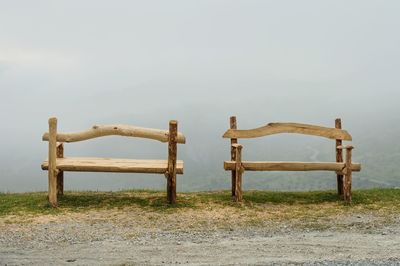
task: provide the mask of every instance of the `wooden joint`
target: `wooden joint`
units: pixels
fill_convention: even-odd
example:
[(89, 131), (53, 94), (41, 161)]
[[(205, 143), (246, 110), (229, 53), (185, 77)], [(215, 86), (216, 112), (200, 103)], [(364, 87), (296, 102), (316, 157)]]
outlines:
[(339, 149), (343, 149), (341, 150), (345, 149), (350, 150), (355, 148), (351, 145), (340, 145), (335, 148)]
[(240, 173), (244, 173), (245, 169), (242, 163), (241, 162), (240, 171), (239, 169)]
[(340, 174), (345, 175), (346, 175), (348, 171), (346, 170), (349, 169), (345, 166), (342, 170)]
[(233, 148), (240, 148), (244, 147), (240, 144), (234, 143), (235, 144), (231, 144)]

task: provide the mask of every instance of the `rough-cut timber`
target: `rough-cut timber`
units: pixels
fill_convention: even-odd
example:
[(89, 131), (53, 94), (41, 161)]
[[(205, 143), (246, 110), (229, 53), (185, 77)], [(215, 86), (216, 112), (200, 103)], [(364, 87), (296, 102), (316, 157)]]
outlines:
[[(231, 185), (232, 192), (232, 196), (235, 196), (236, 184), (236, 170), (232, 170), (231, 173), (231, 181), (232, 187)], [(236, 138), (231, 138), (231, 161), (236, 161), (236, 153), (233, 146), (232, 145), (238, 143)], [(230, 118), (230, 129), (237, 129), (237, 125), (236, 118), (237, 117), (233, 116), (231, 117)]]
[[(62, 142), (74, 142), (87, 140), (104, 136), (108, 136), (117, 135), (122, 136), (133, 137), (146, 138), (156, 140), (163, 142), (168, 142), (169, 137), (169, 133), (167, 130), (163, 130), (147, 128), (137, 127), (126, 125), (95, 125), (90, 129), (86, 131), (79, 132), (73, 133), (57, 133), (57, 141)], [(182, 133), (178, 133), (177, 139), (177, 143), (184, 144), (185, 142), (185, 137)], [(42, 140), (47, 141), (49, 140), (49, 133), (45, 133), (42, 137)]]
[[(41, 166), (43, 170), (48, 170), (49, 196), (48, 195), (49, 202), (53, 207), (57, 207), (57, 195), (62, 195), (64, 192), (64, 171), (91, 172), (107, 172), (130, 173), (140, 173), (163, 174), (167, 179), (167, 199), (169, 203), (176, 203), (176, 174), (183, 174), (183, 161), (177, 161), (177, 143), (185, 143), (185, 137), (177, 131), (177, 121), (173, 120), (170, 122), (168, 131), (164, 130), (152, 129), (120, 125), (96, 126), (87, 131), (75, 133), (63, 133), (57, 134), (57, 118), (49, 118), (49, 132), (44, 134), (42, 139), (49, 142), (49, 155), (48, 160), (44, 161)], [(64, 142), (71, 142), (80, 141), (109, 135), (115, 135), (146, 138), (158, 140), (162, 142), (168, 142), (168, 160), (145, 160), (106, 158), (74, 157), (64, 157)]]
[(168, 161), (167, 184), (167, 199), (170, 204), (172, 204), (176, 203), (176, 175), (177, 171), (176, 167), (177, 161), (177, 121), (174, 120), (169, 122), (169, 129), (168, 152)]
[[(242, 165), (245, 171), (251, 171), (331, 171), (342, 172), (345, 168), (345, 163), (325, 162), (291, 162), (283, 161), (285, 162), (273, 161), (242, 161)], [(230, 170), (235, 169), (236, 163), (235, 161), (224, 161), (224, 170)], [(353, 163), (351, 167), (353, 171), (361, 171), (361, 164), (357, 163)]]
[(345, 164), (346, 164), (345, 170), (344, 187), (344, 199), (345, 201), (350, 203), (352, 200), (352, 151), (353, 147), (351, 146), (346, 146), (346, 160)]
[(57, 205), (57, 168), (56, 164), (57, 156), (57, 149), (56, 145), (57, 145), (56, 139), (57, 131), (57, 119), (53, 117), (48, 120), (49, 128), (49, 137), (48, 148), (49, 148), (48, 152), (49, 156), (48, 167), (48, 197), (49, 203), (54, 207), (58, 206)]
[[(64, 189), (64, 173), (62, 170), (58, 170), (57, 179), (57, 195), (63, 195)], [(57, 150), (56, 152), (57, 160), (64, 157), (64, 144), (62, 143), (57, 143)]]
[[(342, 140), (340, 139), (336, 139), (336, 146), (335, 144), (336, 150), (336, 162), (340, 163), (343, 162), (343, 154), (342, 149), (338, 149), (337, 147), (342, 145)], [(338, 195), (341, 197), (343, 197), (343, 175), (341, 174), (337, 174), (337, 185)], [(340, 117), (335, 120), (335, 128), (340, 129), (342, 129), (342, 125)]]
[(255, 138), (270, 135), (284, 133), (294, 133), (324, 137), (331, 139), (352, 140), (351, 135), (346, 131), (341, 129), (318, 126), (305, 124), (295, 123), (270, 123), (265, 126), (259, 128), (247, 130), (241, 130), (229, 129), (224, 133), (223, 138)]
[[(225, 132), (223, 138), (231, 138), (231, 161), (224, 161), (224, 169), (228, 171), (232, 171), (232, 194), (237, 202), (242, 196), (241, 182), (242, 178), (242, 172), (247, 171), (331, 171), (336, 172), (337, 177), (338, 195), (347, 201), (351, 201), (351, 193), (352, 171), (361, 171), (361, 164), (351, 162), (351, 150), (353, 147), (348, 145), (343, 146), (343, 140), (352, 140), (351, 135), (346, 131), (342, 129), (340, 117), (335, 120), (335, 128), (331, 128), (305, 124), (293, 123), (270, 123), (263, 127), (249, 130), (238, 130), (236, 124), (236, 117), (230, 117), (230, 129)], [(242, 146), (236, 143), (238, 138), (254, 138), (271, 135), (280, 133), (296, 133), (323, 137), (335, 140), (336, 154), (336, 162), (306, 162), (284, 161), (242, 161), (240, 150)], [(346, 162), (343, 162), (343, 149), (346, 149)], [(240, 195), (235, 194), (240, 192)]]
[(242, 189), (242, 176), (243, 170), (242, 163), (241, 159), (242, 145), (238, 144), (233, 144), (232, 146), (233, 146), (236, 156), (235, 154), (236, 159), (235, 164), (235, 190), (234, 201), (239, 202), (241, 202), (243, 198)]
[[(147, 173), (162, 174), (166, 172), (168, 168), (168, 160), (144, 160), (124, 159), (106, 158), (74, 157), (69, 158), (67, 157), (57, 159), (57, 168), (62, 171), (91, 172), (109, 172), (132, 173)], [(183, 161), (178, 160), (176, 164), (176, 174), (183, 174)], [(42, 163), (42, 170), (48, 170), (48, 162), (47, 160)]]

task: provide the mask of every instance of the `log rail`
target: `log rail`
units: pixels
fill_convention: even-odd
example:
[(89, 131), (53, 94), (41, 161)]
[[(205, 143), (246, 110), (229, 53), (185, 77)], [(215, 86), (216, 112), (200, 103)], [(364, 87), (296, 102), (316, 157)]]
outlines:
[(347, 131), (337, 128), (331, 128), (325, 127), (306, 124), (294, 123), (270, 123), (265, 126), (258, 128), (247, 130), (229, 129), (224, 133), (223, 138), (254, 138), (277, 134), (284, 133), (294, 133), (301, 134), (318, 136), (327, 138), (331, 139), (348, 140), (348, 141), (353, 140), (351, 136)]
[[(73, 133), (56, 133), (56, 140), (59, 142), (73, 142), (82, 141), (95, 138), (106, 136), (111, 136), (115, 135), (122, 136), (144, 138), (156, 140), (163, 142), (168, 142), (169, 138), (169, 130), (163, 130), (147, 128), (137, 127), (125, 125), (95, 125), (90, 129), (85, 131)], [(182, 133), (178, 133), (176, 140), (178, 144), (185, 144), (185, 137)], [(49, 133), (47, 132), (43, 134), (42, 139), (44, 141), (49, 141)]]
[[(346, 170), (346, 163), (322, 162), (283, 162), (275, 161), (271, 162), (263, 161), (242, 161), (242, 165), (245, 171), (251, 171), (334, 171), (339, 174), (343, 174)], [(230, 171), (235, 170), (236, 161), (224, 161), (224, 169)], [(361, 164), (357, 163), (352, 163), (351, 167), (352, 171), (361, 171)]]

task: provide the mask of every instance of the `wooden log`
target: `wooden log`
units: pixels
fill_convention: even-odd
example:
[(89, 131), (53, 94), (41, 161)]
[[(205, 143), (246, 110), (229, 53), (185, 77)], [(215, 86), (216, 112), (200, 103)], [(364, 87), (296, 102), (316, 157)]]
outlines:
[[(101, 158), (79, 157), (66, 157), (57, 159), (57, 169), (66, 172), (66, 171), (85, 172), (108, 172), (131, 173), (140, 173), (163, 174), (168, 171), (168, 160), (141, 160), (133, 159)], [(176, 174), (183, 174), (183, 161), (177, 159), (176, 168)], [(48, 161), (44, 161), (41, 166), (43, 170), (48, 170)]]
[[(341, 163), (343, 162), (343, 154), (342, 149), (337, 148), (337, 147), (342, 145), (342, 140), (340, 139), (336, 139), (335, 148), (336, 146), (336, 162)], [(343, 197), (343, 175), (341, 174), (337, 174), (337, 188), (339, 197)], [(339, 118), (338, 117), (335, 121), (335, 128), (340, 129), (342, 129), (341, 119)]]
[[(231, 173), (231, 186), (232, 196), (235, 196), (236, 184), (235, 185), (236, 175), (236, 170), (232, 170)], [(234, 149), (232, 145), (235, 144), (237, 144), (237, 138), (231, 138), (231, 161), (236, 161), (236, 154)], [(230, 118), (230, 129), (237, 129), (237, 123), (236, 118), (237, 117), (233, 116), (231, 117)]]
[(301, 134), (318, 136), (325, 137), (331, 139), (352, 140), (351, 135), (346, 131), (341, 129), (331, 128), (319, 126), (304, 124), (296, 123), (270, 123), (265, 126), (259, 128), (248, 130), (239, 130), (231, 129), (227, 130), (223, 136), (223, 138), (253, 138), (276, 134), (283, 133), (296, 133)]
[[(64, 191), (64, 171), (58, 169), (57, 178), (57, 195), (63, 195)], [(57, 159), (62, 158), (64, 158), (64, 144), (62, 143), (57, 143), (57, 147), (56, 154)]]
[[(104, 136), (116, 135), (123, 136), (145, 138), (157, 140), (163, 142), (168, 142), (169, 136), (169, 131), (156, 129), (137, 127), (125, 125), (95, 125), (90, 129), (85, 131), (74, 133), (61, 133), (57, 134), (57, 141), (62, 142), (74, 142), (86, 140)], [(177, 143), (183, 144), (186, 142), (185, 137), (182, 133), (177, 133)], [(42, 141), (49, 141), (49, 133), (45, 133), (42, 137)]]
[(176, 203), (176, 172), (177, 150), (177, 121), (173, 120), (169, 122), (169, 129), (168, 152), (168, 157), (167, 190), (167, 199), (168, 203), (172, 204)]
[(57, 120), (55, 117), (51, 117), (48, 122), (49, 126), (49, 141), (48, 145), (49, 149), (48, 154), (49, 158), (48, 175), (48, 196), (49, 204), (54, 207), (58, 206), (57, 205), (57, 170), (56, 166), (57, 150), (56, 144), (57, 145), (56, 139), (57, 131)]
[(243, 145), (235, 144), (231, 146), (233, 146), (234, 147), (236, 160), (235, 163), (235, 190), (234, 201), (239, 202), (241, 202), (243, 198), (242, 191), (242, 175), (243, 171), (241, 158), (242, 146)]
[(346, 150), (346, 160), (345, 164), (346, 164), (345, 170), (344, 187), (344, 200), (349, 203), (352, 201), (352, 151), (353, 147), (349, 146)]
[[(325, 162), (293, 162), (269, 161), (242, 161), (242, 166), (244, 170), (249, 171), (329, 171), (342, 172), (345, 168), (345, 163)], [(224, 161), (224, 169), (230, 171), (236, 167), (236, 161)], [(351, 166), (353, 171), (361, 171), (361, 165), (357, 163), (353, 163)]]

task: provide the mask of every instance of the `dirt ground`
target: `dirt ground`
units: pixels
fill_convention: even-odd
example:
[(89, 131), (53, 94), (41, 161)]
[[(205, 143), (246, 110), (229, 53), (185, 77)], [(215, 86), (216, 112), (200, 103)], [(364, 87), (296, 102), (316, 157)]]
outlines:
[(89, 212), (25, 217), (11, 216), (0, 218), (0, 265), (173, 265), (177, 264), (198, 265), (400, 265), (400, 218), (392, 217), (386, 221), (372, 213), (364, 213), (338, 216), (333, 220), (320, 219), (311, 223), (302, 221), (281, 221), (267, 220), (263, 222), (250, 220), (238, 213), (230, 215), (222, 214), (217, 210), (185, 210), (181, 212), (169, 213), (147, 212), (139, 209), (93, 210)]

